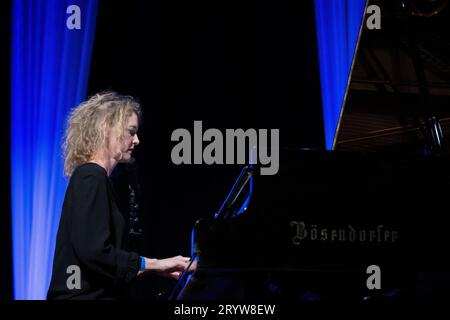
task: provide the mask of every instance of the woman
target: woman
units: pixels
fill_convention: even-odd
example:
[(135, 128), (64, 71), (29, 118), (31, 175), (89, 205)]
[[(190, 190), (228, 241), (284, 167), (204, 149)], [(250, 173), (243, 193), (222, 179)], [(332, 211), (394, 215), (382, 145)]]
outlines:
[(117, 163), (130, 161), (132, 150), (140, 143), (137, 134), (141, 112), (139, 104), (132, 98), (119, 95), (111, 92), (95, 95), (72, 111), (68, 121), (64, 145), (65, 167), (65, 174), (71, 177), (65, 196), (57, 237), (51, 282), (47, 296), (48, 299), (110, 299), (125, 298), (128, 285), (138, 274), (146, 271), (165, 276), (177, 278), (187, 265), (190, 258), (179, 256), (160, 260), (141, 257), (136, 253), (123, 250), (125, 239), (125, 221), (115, 201), (112, 186), (108, 178)]

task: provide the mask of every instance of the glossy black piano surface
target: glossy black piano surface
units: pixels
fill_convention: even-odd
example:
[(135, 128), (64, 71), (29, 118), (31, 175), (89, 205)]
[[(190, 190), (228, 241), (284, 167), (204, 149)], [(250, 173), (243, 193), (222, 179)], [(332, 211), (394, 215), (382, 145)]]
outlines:
[[(284, 150), (281, 155), (279, 173), (274, 176), (260, 176), (256, 168), (245, 173), (251, 177), (245, 184), (235, 202), (231, 201), (218, 217), (199, 221), (194, 228), (193, 252), (198, 258), (197, 270), (181, 291), (176, 294), (179, 299), (237, 299), (266, 298), (270, 299), (349, 298), (362, 299), (366, 296), (418, 297), (426, 295), (430, 285), (434, 294), (445, 294), (450, 287), (450, 268), (446, 254), (450, 244), (446, 221), (448, 197), (450, 189), (449, 159), (445, 157), (423, 156), (394, 156), (387, 154), (367, 154), (297, 150)], [(369, 290), (366, 285), (367, 268), (372, 265), (380, 266), (381, 273), (381, 290)], [(422, 279), (430, 275), (438, 277), (435, 282)]]

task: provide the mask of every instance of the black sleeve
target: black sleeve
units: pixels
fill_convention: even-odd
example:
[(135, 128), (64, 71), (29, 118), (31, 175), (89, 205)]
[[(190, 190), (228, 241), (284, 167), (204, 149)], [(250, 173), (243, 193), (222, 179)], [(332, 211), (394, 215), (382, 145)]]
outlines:
[(136, 253), (128, 252), (115, 247), (112, 242), (112, 233), (114, 229), (111, 224), (110, 209), (110, 205), (105, 178), (94, 174), (89, 174), (80, 178), (76, 186), (76, 191), (73, 198), (71, 229), (70, 236), (74, 251), (79, 260), (89, 271), (101, 277), (114, 287), (120, 286), (130, 281), (136, 276), (139, 269), (140, 256)]

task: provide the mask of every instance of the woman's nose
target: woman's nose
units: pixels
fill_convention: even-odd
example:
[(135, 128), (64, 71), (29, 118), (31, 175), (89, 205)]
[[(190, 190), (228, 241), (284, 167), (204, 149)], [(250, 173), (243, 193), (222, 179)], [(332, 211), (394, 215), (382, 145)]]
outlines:
[(139, 143), (140, 142), (137, 134), (134, 135), (133, 143), (134, 145), (138, 145)]

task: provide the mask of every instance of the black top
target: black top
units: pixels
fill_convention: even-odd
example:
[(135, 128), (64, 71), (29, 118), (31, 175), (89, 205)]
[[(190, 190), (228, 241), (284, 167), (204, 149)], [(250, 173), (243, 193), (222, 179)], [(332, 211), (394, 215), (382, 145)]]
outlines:
[[(140, 256), (136, 253), (124, 251), (126, 231), (126, 224), (123, 216), (117, 207), (113, 189), (105, 169), (95, 163), (87, 163), (77, 167), (70, 180), (65, 196), (57, 237), (51, 282), (47, 295), (47, 299), (111, 299), (124, 298), (127, 286), (136, 276), (139, 269)], [(78, 266), (80, 271), (80, 289), (76, 288), (75, 268), (69, 266)]]

